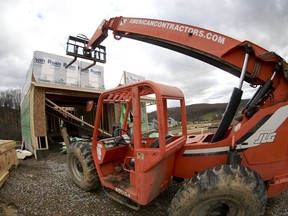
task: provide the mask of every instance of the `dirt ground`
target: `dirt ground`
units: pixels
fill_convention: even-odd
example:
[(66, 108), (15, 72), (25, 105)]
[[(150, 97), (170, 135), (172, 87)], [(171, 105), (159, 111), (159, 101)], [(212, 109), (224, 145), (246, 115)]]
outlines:
[[(46, 157), (38, 160), (32, 157), (20, 161), (19, 167), (12, 172), (6, 182), (0, 190), (0, 215), (9, 216), (27, 216), (38, 215), (36, 216), (59, 215), (82, 215), (86, 216), (99, 215), (127, 216), (134, 215), (138, 215), (142, 216), (147, 215), (168, 215), (167, 210), (174, 195), (180, 186), (180, 183), (174, 183), (157, 198), (148, 205), (143, 207), (137, 212), (126, 207), (112, 200), (105, 195), (103, 190), (91, 192), (86, 192), (77, 187), (72, 181), (69, 175), (66, 163), (66, 154), (60, 154), (58, 150), (47, 151)], [(265, 216), (270, 216), (275, 215), (280, 216), (288, 215), (288, 204), (287, 206), (288, 191), (275, 198), (269, 199)]]

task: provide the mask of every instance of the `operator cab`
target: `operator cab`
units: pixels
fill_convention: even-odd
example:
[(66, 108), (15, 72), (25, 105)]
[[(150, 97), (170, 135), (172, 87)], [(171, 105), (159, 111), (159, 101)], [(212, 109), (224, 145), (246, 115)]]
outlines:
[[(102, 185), (106, 188), (119, 193), (131, 199), (135, 202), (142, 205), (146, 205), (160, 193), (169, 185), (171, 178), (175, 156), (175, 152), (184, 146), (187, 136), (185, 103), (183, 93), (177, 88), (155, 83), (151, 81), (142, 81), (137, 83), (121, 87), (105, 92), (100, 96), (97, 109), (94, 133), (92, 147), (93, 156)], [(107, 119), (103, 120), (104, 113), (112, 113), (108, 115), (117, 123), (112, 126), (112, 137), (100, 140), (96, 139), (104, 126)], [(181, 115), (176, 124), (168, 111), (168, 107), (173, 105), (176, 107), (181, 107)], [(151, 112), (149, 120), (148, 117), (147, 112)], [(151, 185), (156, 186), (152, 191)], [(154, 122), (153, 129), (150, 123)], [(111, 195), (115, 200), (115, 195)], [(114, 109), (114, 113), (110, 111)]]

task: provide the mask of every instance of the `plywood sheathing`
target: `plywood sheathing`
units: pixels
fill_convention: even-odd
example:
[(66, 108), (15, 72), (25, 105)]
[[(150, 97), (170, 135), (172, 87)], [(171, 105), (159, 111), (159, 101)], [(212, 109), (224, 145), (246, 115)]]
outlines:
[(42, 136), (46, 136), (46, 124), (45, 105), (45, 89), (41, 88), (35, 88), (34, 91), (34, 96), (33, 100), (34, 100), (33, 105), (34, 107), (33, 106), (34, 113), (33, 111), (34, 118), (35, 136), (38, 137)]

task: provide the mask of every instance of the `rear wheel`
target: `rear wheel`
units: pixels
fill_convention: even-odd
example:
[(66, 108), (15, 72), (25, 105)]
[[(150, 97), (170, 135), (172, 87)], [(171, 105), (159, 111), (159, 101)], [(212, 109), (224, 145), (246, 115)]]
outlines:
[(223, 165), (212, 168), (209, 168), (186, 182), (178, 191), (172, 201), (169, 211), (169, 215), (186, 215), (209, 216), (233, 216), (262, 215), (264, 214), (267, 200), (266, 188), (264, 182), (258, 174), (249, 168), (236, 165)]
[(68, 160), (67, 158), (68, 168), (74, 183), (86, 191), (89, 191), (94, 190), (99, 188), (101, 184), (97, 173), (92, 155), (91, 147), (89, 143), (83, 142), (76, 142), (70, 144), (67, 154)]

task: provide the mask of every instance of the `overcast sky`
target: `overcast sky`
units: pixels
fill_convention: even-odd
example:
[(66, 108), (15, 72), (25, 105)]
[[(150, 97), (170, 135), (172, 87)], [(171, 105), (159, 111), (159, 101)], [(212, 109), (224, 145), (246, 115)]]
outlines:
[[(165, 0), (123, 0), (119, 1), (113, 0), (98, 1), (94, 0), (48, 0), (42, 1), (38, 0), (1, 0), (0, 5), (0, 76), (0, 91), (10, 88), (22, 88), (28, 68), (33, 56), (33, 51), (37, 50), (65, 56), (66, 44), (69, 35), (85, 34), (89, 39), (102, 20), (117, 16), (160, 19), (188, 24), (204, 28), (221, 33), (241, 41), (249, 40), (269, 50), (277, 53), (288, 61), (288, 0), (173, 0), (169, 1)], [(238, 79), (227, 73), (192, 58), (162, 48), (125, 38), (119, 41), (114, 40), (110, 32), (110, 37), (103, 43), (107, 50), (107, 62), (104, 66), (105, 74), (105, 85), (106, 89), (115, 87), (119, 84), (123, 70), (143, 76), (147, 79), (180, 87), (184, 93), (187, 104), (196, 103), (212, 103), (227, 102), (234, 86), (238, 86)], [(244, 98), (250, 97), (251, 91), (246, 84)]]

